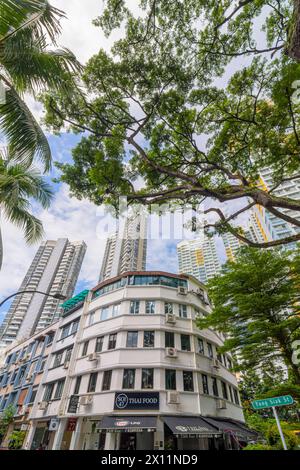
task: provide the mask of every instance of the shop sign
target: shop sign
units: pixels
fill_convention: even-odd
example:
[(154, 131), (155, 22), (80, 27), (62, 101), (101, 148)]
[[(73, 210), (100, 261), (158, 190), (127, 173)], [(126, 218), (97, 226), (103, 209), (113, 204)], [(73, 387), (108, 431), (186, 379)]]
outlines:
[(119, 392), (115, 394), (114, 410), (145, 410), (152, 409), (159, 410), (159, 392), (130, 392), (126, 393), (122, 392)]
[(67, 427), (66, 430), (70, 432), (74, 432), (76, 428), (77, 420), (77, 418), (69, 418), (67, 423)]
[(68, 409), (68, 413), (76, 414), (77, 412), (79, 400), (79, 396), (77, 395), (72, 395), (70, 398)]
[(48, 426), (49, 431), (57, 431), (59, 424), (59, 419), (55, 418), (52, 418), (49, 423), (49, 428)]

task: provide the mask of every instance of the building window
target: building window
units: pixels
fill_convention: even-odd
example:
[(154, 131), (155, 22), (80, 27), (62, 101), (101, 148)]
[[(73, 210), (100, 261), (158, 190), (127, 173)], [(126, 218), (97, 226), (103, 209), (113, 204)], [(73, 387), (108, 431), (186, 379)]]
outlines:
[(183, 371), (183, 385), (184, 391), (194, 392), (193, 373), (190, 371)]
[(64, 379), (57, 381), (56, 389), (54, 397), (54, 399), (60, 399), (62, 395), (64, 385), (65, 381), (65, 379)]
[(228, 400), (228, 397), (227, 386), (225, 382), (221, 381), (222, 391), (223, 398)]
[(63, 352), (60, 352), (56, 354), (54, 360), (53, 367), (59, 367), (62, 363)]
[(130, 306), (130, 314), (135, 315), (139, 314), (140, 310), (140, 301), (131, 301)]
[(207, 343), (208, 353), (209, 357), (212, 358), (214, 357), (213, 352), (212, 344), (211, 343)]
[(111, 334), (110, 336), (109, 334), (108, 349), (108, 350), (112, 350), (116, 348), (117, 334)]
[(154, 379), (154, 369), (142, 369), (142, 389), (153, 389)]
[(79, 394), (81, 382), (82, 376), (78, 376), (76, 379), (74, 390), (74, 395), (78, 395)]
[(166, 347), (174, 348), (175, 346), (175, 336), (173, 332), (165, 332), (165, 347), (168, 348)]
[(190, 336), (188, 335), (181, 335), (181, 350), (184, 351), (190, 351), (191, 349), (190, 340)]
[(128, 332), (127, 333), (127, 338), (126, 347), (132, 348), (136, 348), (138, 343), (138, 332), (136, 331), (130, 331)]
[(123, 380), (123, 384), (122, 388), (125, 389), (134, 389), (135, 383), (135, 369), (124, 369)]
[(179, 304), (179, 317), (182, 318), (187, 318), (187, 306), (183, 304)]
[(237, 390), (235, 389), (233, 389), (234, 394), (234, 398), (235, 404), (240, 405), (239, 395)]
[(96, 388), (97, 379), (98, 373), (91, 373), (90, 376), (88, 386), (87, 392), (90, 393), (95, 392)]
[(214, 376), (212, 379), (212, 385), (213, 395), (217, 397), (219, 396), (219, 393), (217, 380)]
[(222, 354), (218, 353), (217, 354), (217, 358), (220, 363), (223, 364), (223, 358)]
[(165, 312), (166, 316), (168, 314), (173, 314), (173, 304), (168, 302), (165, 302), (164, 306), (165, 308)]
[(155, 314), (155, 301), (146, 301), (146, 314)]
[(51, 400), (54, 388), (54, 383), (51, 383), (46, 385), (44, 394), (43, 401), (47, 401), (47, 402)]
[(230, 385), (229, 388), (230, 398), (231, 402), (234, 402), (232, 390), (232, 388)]
[(116, 317), (120, 315), (120, 310), (121, 304), (115, 304), (114, 306), (113, 304), (112, 311), (112, 317)]
[(232, 370), (230, 369), (232, 369), (232, 364), (233, 366), (232, 361), (227, 355), (227, 363), (228, 369)]
[(85, 341), (87, 342), (84, 342), (82, 350), (82, 356), (86, 356), (87, 354), (89, 343), (89, 341)]
[(154, 347), (155, 337), (155, 332), (153, 331), (146, 331), (144, 332), (144, 336), (143, 347), (146, 348), (152, 348)]
[(110, 390), (111, 385), (112, 371), (113, 370), (109, 370), (104, 372), (103, 376), (102, 391), (106, 391)]
[(101, 310), (101, 315), (100, 317), (101, 321), (107, 320), (109, 317), (109, 307), (103, 307)]
[(167, 369), (165, 372), (165, 378), (166, 386), (166, 390), (176, 390), (176, 370)]
[(200, 338), (198, 338), (198, 353), (203, 354), (204, 354), (204, 343), (202, 339)]
[(209, 394), (208, 379), (207, 375), (203, 374), (202, 375), (202, 382), (203, 394), (209, 395), (207, 394)]
[(96, 340), (95, 352), (102, 352), (103, 348), (104, 337), (102, 335), (100, 338), (99, 336)]

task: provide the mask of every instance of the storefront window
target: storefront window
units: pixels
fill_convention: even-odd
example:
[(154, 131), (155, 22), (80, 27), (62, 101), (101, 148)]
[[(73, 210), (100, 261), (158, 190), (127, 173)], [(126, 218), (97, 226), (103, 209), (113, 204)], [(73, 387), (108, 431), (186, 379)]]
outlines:
[(126, 347), (135, 348), (137, 347), (138, 339), (138, 332), (136, 331), (129, 331), (127, 334), (127, 338)]
[(134, 389), (135, 381), (135, 369), (124, 369), (123, 382), (123, 389)]
[(144, 342), (143, 344), (144, 348), (148, 348), (146, 347), (153, 348), (154, 346), (155, 336), (155, 332), (153, 331), (145, 331), (144, 334)]

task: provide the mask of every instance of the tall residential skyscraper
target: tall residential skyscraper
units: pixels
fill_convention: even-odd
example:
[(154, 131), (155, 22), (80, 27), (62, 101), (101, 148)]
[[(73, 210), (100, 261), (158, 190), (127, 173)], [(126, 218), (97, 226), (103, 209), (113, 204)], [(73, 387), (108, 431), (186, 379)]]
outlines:
[(217, 251), (216, 243), (216, 239), (205, 236), (202, 238), (183, 241), (177, 245), (177, 249), (179, 265), (179, 272), (182, 274), (188, 274), (192, 275), (202, 282), (205, 283), (211, 278), (220, 272), (221, 266)]
[(142, 214), (129, 216), (120, 228), (119, 231), (110, 236), (107, 241), (99, 279), (99, 282), (115, 277), (129, 271), (144, 271), (146, 268), (147, 242), (147, 220), (146, 215)]
[(226, 255), (228, 260), (230, 261), (234, 261), (236, 253), (241, 246), (243, 246), (243, 242), (241, 241), (231, 233), (227, 232), (229, 233), (226, 233), (222, 234), (222, 239), (225, 246)]
[[(272, 233), (272, 239), (279, 239), (290, 236), (296, 234), (300, 232), (300, 228), (290, 224), (279, 218), (271, 214), (266, 214), (266, 223)], [(283, 183), (277, 188), (272, 192), (276, 196), (290, 198), (296, 200), (300, 200), (300, 178), (292, 181), (287, 181)], [(264, 189), (269, 190), (273, 187), (273, 177), (271, 168), (266, 168), (261, 171), (261, 183)], [(300, 212), (295, 211), (288, 209), (279, 209), (282, 213), (297, 219), (300, 222)]]
[[(30, 290), (43, 292), (49, 294), (59, 293), (70, 299), (73, 294), (86, 250), (86, 245), (84, 241), (71, 242), (67, 239), (58, 239), (56, 242), (51, 240), (43, 242), (39, 248), (29, 269), (18, 291)], [(61, 311), (60, 307), (61, 301), (52, 297), (47, 297), (41, 294), (26, 293), (16, 296), (0, 328), (0, 346), (3, 347), (17, 340), (27, 337), (36, 332), (43, 329), (56, 320), (59, 316)]]

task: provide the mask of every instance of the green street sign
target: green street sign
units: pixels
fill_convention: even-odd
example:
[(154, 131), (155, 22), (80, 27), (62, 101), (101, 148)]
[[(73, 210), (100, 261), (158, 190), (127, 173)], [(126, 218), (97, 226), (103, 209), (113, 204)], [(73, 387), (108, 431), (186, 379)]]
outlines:
[(251, 403), (253, 409), (257, 410), (267, 408), (282, 406), (292, 405), (294, 402), (293, 398), (289, 395), (285, 395), (287, 396), (282, 396), (278, 397), (255, 400)]

